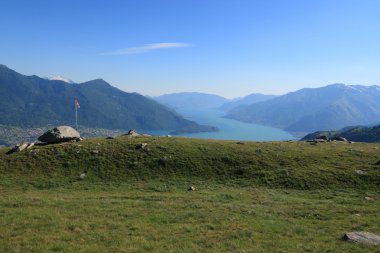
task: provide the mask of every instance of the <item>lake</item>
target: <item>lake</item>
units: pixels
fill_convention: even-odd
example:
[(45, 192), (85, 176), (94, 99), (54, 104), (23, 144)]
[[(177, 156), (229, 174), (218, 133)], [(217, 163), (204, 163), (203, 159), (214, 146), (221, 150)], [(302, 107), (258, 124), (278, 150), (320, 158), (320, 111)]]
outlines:
[[(198, 138), (215, 139), (230, 140), (273, 141), (293, 140), (298, 139), (286, 131), (279, 129), (255, 124), (245, 123), (230, 119), (223, 118), (224, 112), (216, 109), (178, 109), (177, 112), (188, 119), (203, 125), (211, 125), (219, 128), (218, 132), (197, 133), (191, 134), (182, 134), (177, 136), (180, 136)], [(160, 135), (167, 135), (170, 131), (150, 131), (149, 134)]]

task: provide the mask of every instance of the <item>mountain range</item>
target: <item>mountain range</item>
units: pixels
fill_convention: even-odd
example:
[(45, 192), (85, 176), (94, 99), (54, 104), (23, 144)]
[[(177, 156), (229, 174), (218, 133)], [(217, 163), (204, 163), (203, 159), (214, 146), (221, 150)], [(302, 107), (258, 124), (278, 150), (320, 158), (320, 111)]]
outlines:
[(166, 94), (152, 98), (162, 104), (174, 109), (192, 108), (196, 108), (200, 109), (201, 108), (205, 109), (212, 108), (217, 108), (230, 101), (229, 99), (216, 95), (204, 93), (194, 92), (183, 92), (179, 93)]
[(62, 124), (73, 125), (75, 120), (74, 99), (78, 99), (81, 107), (79, 111), (79, 124), (83, 126), (111, 129), (127, 129), (134, 128), (140, 130), (180, 130), (177, 132), (216, 131), (215, 127), (201, 126), (194, 122), (184, 118), (174, 111), (178, 109), (189, 108), (205, 109), (210, 108), (225, 111), (227, 118), (280, 128), (293, 133), (308, 133), (318, 131), (338, 130), (347, 126), (356, 125), (372, 125), (380, 122), (380, 86), (370, 86), (335, 84), (319, 88), (306, 88), (280, 96), (257, 94), (252, 94), (242, 98), (234, 99), (228, 99), (217, 95), (194, 92), (174, 93), (152, 98), (148, 98), (136, 93), (128, 93), (115, 88), (102, 79), (98, 79), (78, 84), (61, 77), (57, 77), (52, 80), (35, 76), (26, 76), (18, 73), (8, 68), (4, 65), (0, 65), (0, 124), (24, 127), (33, 127)]
[(225, 117), (238, 120), (245, 122), (260, 124), (280, 128), (293, 133), (305, 133), (324, 130), (337, 130), (350, 125), (370, 125), (380, 122), (380, 86), (368, 86), (354, 85), (334, 84), (319, 88), (307, 88), (276, 97), (266, 101), (253, 104), (240, 108), (238, 107), (229, 111)]
[(249, 95), (244, 97), (235, 99), (220, 106), (219, 109), (223, 110), (224, 111), (229, 111), (233, 109), (240, 108), (240, 109), (253, 104), (269, 100), (274, 98), (278, 96), (274, 95), (268, 95), (257, 93), (253, 93)]
[(79, 115), (79, 125), (90, 127), (98, 127), (110, 129), (127, 129), (134, 128), (140, 130), (154, 130), (190, 128), (194, 131), (199, 125), (192, 121), (185, 119), (175, 112), (151, 99), (145, 97), (136, 93), (128, 93), (115, 88), (102, 79), (98, 79), (79, 84), (75, 83), (68, 83), (62, 80), (50, 80), (36, 76), (25, 76), (10, 69), (4, 65), (0, 65), (0, 124), (24, 127), (31, 127), (62, 124), (73, 125), (75, 121), (75, 113), (74, 100), (78, 99), (80, 104)]
[(231, 99), (226, 98), (218, 95), (196, 92), (183, 92), (181, 93), (175, 93), (160, 95), (162, 96), (153, 97), (153, 99), (162, 104), (174, 109), (187, 109), (191, 108), (204, 109), (218, 109), (224, 111), (228, 111), (238, 107), (242, 108), (249, 105), (260, 102), (268, 100), (277, 96), (273, 95), (267, 95), (256, 93), (251, 94), (247, 96)]

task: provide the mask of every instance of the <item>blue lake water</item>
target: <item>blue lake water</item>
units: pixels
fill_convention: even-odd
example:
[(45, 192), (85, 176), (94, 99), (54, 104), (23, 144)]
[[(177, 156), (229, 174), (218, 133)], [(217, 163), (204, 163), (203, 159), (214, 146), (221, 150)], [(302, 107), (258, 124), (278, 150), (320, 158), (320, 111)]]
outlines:
[[(178, 136), (212, 139), (233, 140), (237, 140), (268, 141), (275, 141), (292, 140), (297, 139), (289, 133), (280, 129), (254, 124), (240, 122), (235, 120), (223, 118), (224, 112), (213, 109), (180, 109), (176, 111), (188, 119), (203, 125), (211, 125), (219, 128), (218, 132), (197, 133), (191, 134), (182, 134)], [(172, 131), (150, 131), (149, 134), (160, 135), (165, 135)]]

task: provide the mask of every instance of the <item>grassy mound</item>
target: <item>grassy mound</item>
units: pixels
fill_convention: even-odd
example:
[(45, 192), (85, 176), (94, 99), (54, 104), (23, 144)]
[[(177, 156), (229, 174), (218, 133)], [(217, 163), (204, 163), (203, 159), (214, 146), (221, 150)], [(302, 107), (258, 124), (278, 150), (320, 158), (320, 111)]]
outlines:
[[(193, 178), (197, 180), (211, 180), (242, 185), (257, 185), (300, 189), (339, 188), (372, 188), (380, 185), (380, 166), (375, 164), (379, 161), (380, 144), (352, 143), (343, 143), (333, 142), (314, 145), (303, 142), (245, 142), (191, 139), (186, 138), (146, 137), (119, 137), (114, 139), (89, 139), (81, 142), (39, 146), (23, 152), (6, 155), (7, 149), (0, 149), (0, 173), (2, 185), (32, 185), (38, 188), (46, 188), (66, 185), (77, 182), (80, 173), (87, 170), (86, 182), (105, 182), (112, 183), (151, 179), (165, 180), (170, 179)], [(139, 146), (143, 143), (148, 143), (144, 149)]]
[[(81, 142), (34, 147), (30, 150), (6, 155), (7, 149), (0, 149), (0, 252), (191, 252), (340, 252), (344, 253), (373, 252), (378, 248), (346, 242), (341, 239), (346, 231), (368, 231), (380, 235), (380, 223), (378, 217), (380, 206), (380, 171), (379, 156), (380, 144), (344, 143), (322, 143), (315, 145), (303, 142), (276, 142), (268, 143), (202, 140), (179, 138), (149, 137), (119, 137), (114, 139), (89, 139)], [(84, 171), (88, 171), (83, 181), (78, 177)], [(195, 185), (196, 191), (186, 191), (190, 185)]]

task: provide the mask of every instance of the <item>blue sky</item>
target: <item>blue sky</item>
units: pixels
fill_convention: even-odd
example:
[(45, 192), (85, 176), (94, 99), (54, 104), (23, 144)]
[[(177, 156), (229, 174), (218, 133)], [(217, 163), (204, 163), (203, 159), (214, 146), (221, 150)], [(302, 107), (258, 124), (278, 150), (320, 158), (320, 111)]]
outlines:
[(255, 92), (270, 94), (280, 94), (306, 87), (318, 87), (333, 83), (360, 84), (367, 85), (380, 84), (380, 0), (259, 0), (169, 0), (103, 1), (1, 0), (1, 10), (0, 62), (23, 74), (45, 76), (61, 75), (79, 82), (100, 78), (125, 91), (151, 95), (184, 91), (197, 91), (217, 94), (228, 97), (236, 97)]

